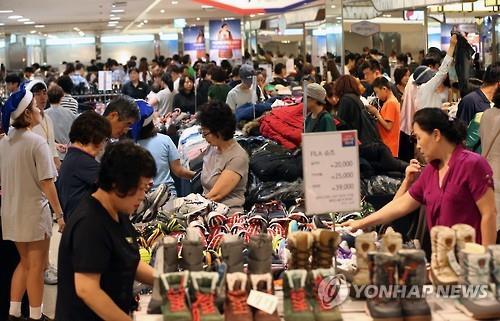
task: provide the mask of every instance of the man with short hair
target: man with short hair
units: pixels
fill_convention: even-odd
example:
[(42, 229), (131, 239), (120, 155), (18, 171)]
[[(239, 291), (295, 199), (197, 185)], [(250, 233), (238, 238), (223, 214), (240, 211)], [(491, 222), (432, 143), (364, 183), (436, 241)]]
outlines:
[(253, 79), (255, 72), (252, 66), (248, 64), (244, 64), (240, 67), (239, 74), (242, 82), (238, 85), (229, 91), (226, 101), (230, 108), (234, 111), (239, 107), (247, 103), (255, 103), (254, 97), (255, 93), (251, 90)]
[(107, 118), (111, 125), (112, 131), (111, 138), (115, 139), (119, 139), (127, 133), (129, 129), (136, 121), (140, 119), (139, 110), (135, 101), (135, 100), (130, 97), (123, 95), (121, 95), (111, 101), (106, 108), (103, 115)]
[(13, 93), (18, 91), (21, 83), (21, 79), (18, 74), (12, 73), (6, 76), (5, 80), (7, 88), (7, 93), (8, 91), (9, 95)]
[(72, 79), (67, 75), (63, 75), (58, 78), (56, 82), (63, 90), (64, 91), (64, 95), (60, 102), (61, 107), (67, 108), (76, 115), (78, 114), (78, 103), (71, 95), (74, 85)]
[(500, 83), (500, 62), (490, 65), (486, 70), (483, 80), (483, 85), (478, 89), (466, 95), (460, 102), (458, 106), (457, 118), (464, 122), (467, 127), (478, 112), (483, 112), (491, 107), (491, 102), (496, 91)]

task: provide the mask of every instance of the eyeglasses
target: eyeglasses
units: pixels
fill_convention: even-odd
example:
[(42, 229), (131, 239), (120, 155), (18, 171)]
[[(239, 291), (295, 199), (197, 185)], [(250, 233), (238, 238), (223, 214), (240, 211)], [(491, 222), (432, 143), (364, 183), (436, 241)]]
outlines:
[(200, 128), (198, 131), (198, 133), (202, 135), (203, 138), (205, 138), (210, 134), (212, 133), (209, 131), (204, 131)]

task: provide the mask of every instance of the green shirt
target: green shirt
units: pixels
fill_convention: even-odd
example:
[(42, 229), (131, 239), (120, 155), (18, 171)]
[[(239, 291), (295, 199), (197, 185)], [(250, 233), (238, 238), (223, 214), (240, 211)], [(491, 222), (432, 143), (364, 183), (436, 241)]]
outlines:
[(315, 132), (319, 132), (336, 131), (336, 127), (334, 122), (330, 113), (324, 112), (320, 114), (319, 113), (318, 118), (313, 118), (311, 113), (307, 116), (305, 124), (305, 133)]
[(232, 89), (226, 84), (214, 84), (209, 87), (208, 93), (208, 97), (209, 97), (211, 101), (217, 101), (225, 103), (229, 92)]
[(196, 72), (192, 66), (188, 66), (187, 72), (188, 70), (188, 75), (194, 79), (196, 79)]

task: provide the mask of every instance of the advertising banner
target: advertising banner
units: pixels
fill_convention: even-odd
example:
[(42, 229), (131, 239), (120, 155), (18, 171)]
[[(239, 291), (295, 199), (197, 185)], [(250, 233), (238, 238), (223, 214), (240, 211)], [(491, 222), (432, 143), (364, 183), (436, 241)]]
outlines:
[(186, 27), (183, 29), (184, 45), (184, 53), (190, 55), (193, 63), (199, 58), (204, 58), (206, 51), (204, 30), (204, 26), (195, 26), (191, 27)]
[(213, 20), (209, 22), (210, 38), (210, 57), (220, 62), (222, 60), (241, 60), (242, 56), (241, 47), (242, 49), (241, 30), (241, 20), (229, 20), (227, 21)]

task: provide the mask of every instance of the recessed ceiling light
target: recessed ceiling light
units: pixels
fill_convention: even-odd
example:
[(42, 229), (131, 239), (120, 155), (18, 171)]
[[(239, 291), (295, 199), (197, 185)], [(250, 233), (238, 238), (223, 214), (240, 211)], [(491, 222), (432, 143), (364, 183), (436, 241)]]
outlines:
[(36, 25), (33, 27), (38, 28), (43, 28), (46, 26), (44, 25)]
[(45, 37), (49, 36), (47, 35), (49, 34), (44, 34)]
[(337, 7), (335, 5), (331, 5), (331, 8), (334, 9)]
[(114, 28), (119, 29), (124, 28), (121, 26), (117, 26)]
[(123, 13), (124, 11), (124, 9), (112, 9), (111, 12), (114, 13)]
[(81, 30), (77, 27), (75, 27), (72, 29), (78, 32)]
[(16, 21), (21, 22), (26, 22), (31, 20), (28, 18), (21, 18), (23, 19), (19, 19)]
[(166, 10), (162, 9), (161, 8), (160, 13), (165, 13), (165, 11)]
[(172, 5), (174, 5), (178, 4), (178, 1), (171, 1)]
[(4, 26), (5, 24), (4, 23), (0, 23), (0, 26)]
[(36, 30), (31, 30), (30, 33), (32, 34), (36, 33)]
[(14, 19), (12, 20), (16, 19), (20, 19), (24, 17), (23, 16), (17, 15), (12, 15), (7, 18), (9, 19)]
[(31, 25), (36, 23), (32, 21), (27, 21), (29, 22), (24, 22), (25, 25)]
[(142, 21), (144, 22), (142, 23), (147, 24), (148, 22), (148, 20), (146, 19)]
[(114, 17), (116, 15), (114, 14), (110, 14), (110, 17)]
[(196, 20), (199, 21), (200, 21), (200, 17), (197, 17)]
[(110, 20), (119, 20), (122, 18), (118, 17), (110, 17)]
[(0, 10), (0, 13), (12, 13), (15, 11), (11, 10)]

